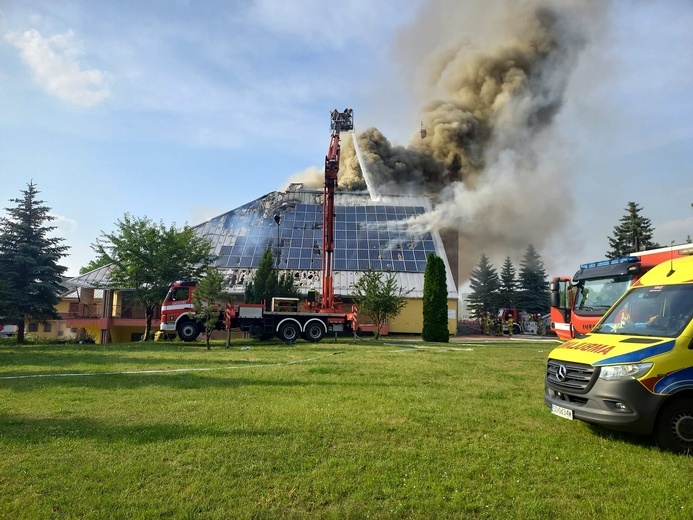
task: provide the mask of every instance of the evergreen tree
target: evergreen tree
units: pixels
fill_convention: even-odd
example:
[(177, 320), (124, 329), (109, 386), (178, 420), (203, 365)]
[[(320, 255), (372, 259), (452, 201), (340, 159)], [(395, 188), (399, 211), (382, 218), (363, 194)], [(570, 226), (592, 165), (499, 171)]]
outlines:
[(440, 342), (449, 342), (447, 307), (447, 283), (444, 260), (431, 252), (428, 257), (424, 276), (423, 299), (423, 324), (422, 337), (423, 341)]
[(245, 287), (245, 303), (260, 303), (264, 301), (267, 309), (270, 309), (272, 297), (299, 297), (300, 295), (294, 284), (293, 279), (289, 273), (282, 273), (280, 276), (274, 266), (274, 258), (271, 249), (267, 248), (260, 261), (253, 280), (247, 283)]
[(498, 303), (500, 283), (497, 271), (490, 263), (489, 258), (482, 252), (478, 265), (472, 272), (470, 276), (470, 285), (472, 293), (467, 299), (473, 316), (478, 318), (483, 314), (491, 314), (495, 316), (498, 310)]
[(500, 275), (500, 287), (499, 292), (501, 305), (507, 307), (515, 307), (516, 303), (517, 295), (516, 296), (517, 286), (516, 271), (509, 256), (505, 260)]
[(614, 232), (612, 237), (608, 237), (610, 249), (606, 254), (606, 258), (613, 259), (623, 257), (635, 252), (661, 247), (660, 245), (652, 241), (654, 231), (650, 219), (642, 216), (641, 213), (642, 208), (636, 202), (629, 202), (625, 212), (627, 212), (620, 220), (620, 224), (614, 227)]
[(36, 199), (39, 192), (31, 181), (22, 192), (23, 198), (11, 199), (17, 206), (10, 208), (6, 208), (7, 216), (0, 219), (0, 271), (3, 280), (2, 303), (4, 323), (17, 323), (17, 343), (24, 343), (25, 327), (27, 320), (45, 321), (59, 318), (55, 308), (59, 301), (61, 277), (66, 268), (57, 264), (61, 257), (65, 256), (68, 246), (61, 245), (63, 239), (49, 236), (57, 227), (45, 224), (56, 219), (49, 214), (50, 208), (44, 206), (44, 201)]
[(527, 248), (524, 256), (520, 264), (519, 282), (518, 307), (526, 312), (544, 314), (548, 312), (549, 308), (549, 285), (546, 272), (542, 261), (539, 255), (531, 243)]

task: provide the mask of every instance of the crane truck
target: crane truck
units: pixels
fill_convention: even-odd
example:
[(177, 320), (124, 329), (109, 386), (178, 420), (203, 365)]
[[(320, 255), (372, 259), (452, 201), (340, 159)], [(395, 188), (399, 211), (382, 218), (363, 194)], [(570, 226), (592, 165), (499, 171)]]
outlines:
[(636, 252), (624, 257), (581, 264), (579, 269), (572, 278), (565, 276), (554, 277), (550, 283), (550, 308), (551, 330), (564, 342), (588, 333), (618, 298), (625, 293), (628, 288), (648, 271), (660, 263), (693, 254), (693, 244), (684, 244), (644, 251)]
[[(272, 298), (269, 310), (262, 304), (239, 303), (227, 305), (220, 313), (217, 329), (236, 329), (253, 334), (275, 335), (287, 343), (293, 343), (300, 337), (312, 342), (318, 342), (328, 333), (345, 333), (358, 328), (356, 308), (352, 307), (349, 312), (345, 312), (334, 294), (333, 273), (335, 194), (338, 183), (340, 152), (340, 133), (353, 130), (353, 110), (345, 109), (342, 113), (335, 109), (331, 113), (331, 134), (328, 152), (325, 159), (325, 178), (323, 194), (323, 237), (321, 282), (323, 292), (320, 296), (310, 291), (304, 305), (296, 298)], [(203, 328), (194, 315), (193, 296), (196, 286), (196, 281), (177, 281), (171, 285), (162, 305), (160, 331), (169, 334), (176, 333), (183, 341), (195, 341)]]

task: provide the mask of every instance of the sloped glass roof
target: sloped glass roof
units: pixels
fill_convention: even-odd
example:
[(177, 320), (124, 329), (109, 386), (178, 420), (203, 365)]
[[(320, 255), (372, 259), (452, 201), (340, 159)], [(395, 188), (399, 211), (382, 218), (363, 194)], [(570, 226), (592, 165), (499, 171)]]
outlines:
[[(261, 258), (267, 248), (271, 248), (279, 269), (292, 271), (299, 270), (320, 270), (322, 262), (323, 218), (322, 194), (306, 192), (284, 194), (276, 192), (219, 216), (197, 227), (198, 232), (212, 240), (215, 252), (220, 256), (216, 266), (229, 269), (253, 269), (258, 267)], [(403, 224), (408, 219), (426, 213), (426, 199), (409, 197), (395, 198), (380, 202), (365, 197), (351, 196), (336, 198), (334, 232), (334, 270), (363, 271), (369, 268), (379, 271), (391, 270), (401, 272), (424, 273), (428, 253), (437, 253), (432, 233), (414, 233)], [(274, 216), (279, 215), (279, 225)]]

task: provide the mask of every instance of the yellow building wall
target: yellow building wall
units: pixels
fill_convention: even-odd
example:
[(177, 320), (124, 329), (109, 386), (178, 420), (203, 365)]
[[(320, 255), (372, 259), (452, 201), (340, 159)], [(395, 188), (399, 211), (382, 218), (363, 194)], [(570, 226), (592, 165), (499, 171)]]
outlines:
[[(423, 326), (423, 299), (409, 299), (404, 309), (399, 315), (388, 320), (388, 327), (389, 333), (404, 333), (421, 334)], [(448, 330), (451, 335), (455, 335), (457, 331), (457, 305), (458, 303), (456, 299), (448, 299)]]
[[(141, 326), (124, 326), (112, 327), (110, 328), (111, 342), (114, 343), (127, 343), (132, 342), (133, 334), (140, 334), (140, 335), (144, 333), (144, 324)], [(100, 331), (98, 331), (97, 342), (99, 341), (100, 335)], [(157, 328), (152, 331), (157, 332), (158, 328)]]
[(122, 311), (123, 297), (123, 292), (118, 290), (113, 292), (113, 303), (111, 315), (113, 317), (119, 317)]
[[(26, 322), (25, 334), (35, 337), (49, 339), (67, 339), (75, 335), (63, 320), (53, 320), (45, 323), (39, 322)], [(51, 331), (46, 332), (47, 324)], [(31, 330), (36, 328), (39, 330)]]
[(56, 306), (56, 311), (59, 313), (68, 313), (70, 309), (70, 305), (73, 301), (65, 299), (64, 300), (60, 300), (60, 301)]

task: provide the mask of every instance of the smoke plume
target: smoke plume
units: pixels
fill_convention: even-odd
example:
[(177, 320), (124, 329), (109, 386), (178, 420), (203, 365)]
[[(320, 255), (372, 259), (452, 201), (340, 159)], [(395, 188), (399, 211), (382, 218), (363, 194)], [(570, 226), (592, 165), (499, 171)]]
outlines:
[[(481, 8), (464, 1), (432, 1), (402, 39), (402, 55), (409, 55), (416, 63), (405, 63), (404, 69), (429, 71), (417, 93), (421, 98), (421, 119), (427, 134), (422, 138), (417, 131), (407, 146), (393, 145), (379, 130), (371, 127), (357, 136), (361, 152), (377, 194), (428, 194), (434, 202), (434, 210), (410, 223), (422, 230), (454, 231), (460, 234), (460, 282), (464, 282), (482, 253), (519, 258), (530, 242), (539, 250), (566, 222), (572, 210), (568, 172), (564, 172), (558, 146), (550, 131), (564, 103), (567, 85), (596, 20), (600, 19), (607, 2), (587, 1), (496, 1)], [(351, 139), (343, 139), (340, 189), (365, 191), (366, 185)], [(419, 51), (407, 54), (419, 42)]]

